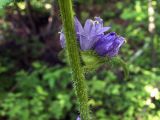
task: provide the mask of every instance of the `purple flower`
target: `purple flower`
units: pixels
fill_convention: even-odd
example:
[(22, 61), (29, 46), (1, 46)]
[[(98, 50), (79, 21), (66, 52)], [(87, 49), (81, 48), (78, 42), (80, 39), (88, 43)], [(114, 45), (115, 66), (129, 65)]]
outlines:
[[(104, 34), (104, 32), (105, 32), (111, 28), (109, 27), (103, 27), (103, 20), (99, 17), (95, 17), (95, 20), (94, 21), (90, 19), (87, 19), (85, 23), (84, 28), (82, 26), (78, 19), (75, 17), (74, 21), (76, 33), (78, 42), (80, 43), (80, 46), (81, 50), (88, 50), (93, 48), (94, 44), (98, 41), (100, 36)], [(65, 37), (63, 32), (60, 32), (60, 40), (62, 48), (65, 47)]]
[(80, 120), (82, 119), (78, 116), (76, 120)]
[(85, 23), (84, 27), (80, 32), (79, 30), (80, 42), (80, 46), (82, 50), (89, 50), (93, 48), (94, 44), (98, 41), (100, 36), (104, 34), (104, 32), (105, 32), (111, 28), (109, 27), (103, 27), (103, 20), (99, 17), (95, 17), (95, 20), (94, 21), (90, 19), (87, 19)]
[(60, 35), (60, 43), (62, 48), (64, 48), (66, 43), (65, 42), (65, 36), (63, 32), (63, 31), (62, 29), (60, 33), (59, 31)]
[(106, 35), (103, 35), (95, 45), (94, 49), (98, 55), (103, 56), (113, 57), (117, 55), (120, 47), (121, 47), (124, 42), (124, 38), (120, 36), (116, 35), (116, 33), (114, 32), (112, 32)]
[[(95, 50), (98, 55), (103, 56), (113, 57), (117, 55), (120, 48), (124, 42), (124, 38), (120, 36), (119, 36), (114, 32), (109, 33), (105, 35), (104, 36), (104, 32), (108, 31), (111, 28), (109, 27), (103, 27), (103, 20), (99, 17), (95, 17), (94, 20), (88, 19), (86, 21), (84, 27), (82, 27), (82, 26), (78, 19), (75, 16), (74, 21), (75, 27), (77, 40), (80, 45), (81, 50), (85, 51), (88, 50)], [(65, 36), (62, 29), (62, 31), (60, 33), (60, 42), (62, 47), (64, 48), (66, 43), (65, 42)]]

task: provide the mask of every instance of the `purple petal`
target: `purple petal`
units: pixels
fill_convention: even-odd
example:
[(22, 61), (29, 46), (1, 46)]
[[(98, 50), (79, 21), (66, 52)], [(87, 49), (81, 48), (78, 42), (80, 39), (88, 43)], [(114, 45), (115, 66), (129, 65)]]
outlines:
[(82, 50), (88, 50), (90, 43), (90, 41), (87, 35), (83, 34), (85, 35), (80, 35), (80, 46)]
[(91, 19), (87, 19), (84, 26), (84, 29), (87, 34), (89, 34), (92, 27), (93, 23)]
[(100, 29), (99, 28), (97, 32), (98, 36), (100, 34), (102, 34), (110, 29), (112, 27), (104, 27)]
[(93, 21), (92, 26), (89, 33), (91, 34), (87, 34), (91, 37), (92, 36), (96, 36), (97, 35), (96, 32), (98, 28), (97, 27), (95, 21), (94, 23)]
[(80, 33), (84, 32), (84, 30), (81, 24), (77, 18), (78, 17), (74, 17), (74, 20), (76, 33)]
[(89, 36), (85, 34), (84, 35), (80, 35), (80, 44), (81, 50), (85, 50), (83, 51), (87, 50), (92, 49), (97, 41), (99, 40), (100, 37), (101, 39), (101, 35), (95, 36)]
[(96, 30), (97, 31), (101, 30), (103, 26), (98, 22), (95, 22), (95, 26)]
[(82, 119), (78, 116), (76, 120), (80, 120)]
[(108, 44), (106, 43), (112, 42), (112, 39), (113, 41), (116, 37), (117, 36), (115, 32), (111, 32), (111, 33), (106, 34), (108, 35), (101, 35), (99, 39), (100, 39), (96, 44), (96, 46), (101, 45), (103, 43)]
[(88, 46), (89, 46), (88, 49), (90, 49), (94, 48), (95, 44), (96, 42), (97, 44), (97, 42), (103, 35), (102, 34), (100, 35), (93, 36), (90, 38), (91, 40)]
[(117, 55), (119, 51), (120, 48), (124, 42), (124, 38), (122, 37), (117, 37), (114, 42), (112, 46), (110, 51), (109, 51), (107, 55), (110, 57), (113, 57)]
[(102, 19), (99, 17), (96, 17), (94, 18), (96, 22), (97, 20), (103, 27), (103, 19)]
[(103, 19), (102, 19), (99, 17), (95, 17), (95, 21), (97, 21), (97, 26), (96, 24), (97, 28), (97, 34), (102, 34), (110, 29), (110, 27), (103, 27)]
[(120, 36), (118, 36), (115, 41), (118, 45), (118, 47), (120, 47), (124, 44), (125, 40), (126, 39)]
[(105, 35), (96, 43), (95, 48), (94, 48), (98, 55), (99, 54), (101, 56), (106, 56), (106, 55), (110, 57), (113, 57), (118, 54), (119, 49), (122, 45), (124, 42), (124, 38), (122, 37), (117, 36), (116, 33), (110, 33), (106, 35)]
[(65, 46), (65, 36), (63, 32), (60, 32), (60, 43), (62, 48), (66, 47)]
[(114, 40), (117, 36), (115, 32), (114, 32), (110, 32), (112, 33), (109, 33), (104, 36), (104, 40), (109, 40), (107, 41)]

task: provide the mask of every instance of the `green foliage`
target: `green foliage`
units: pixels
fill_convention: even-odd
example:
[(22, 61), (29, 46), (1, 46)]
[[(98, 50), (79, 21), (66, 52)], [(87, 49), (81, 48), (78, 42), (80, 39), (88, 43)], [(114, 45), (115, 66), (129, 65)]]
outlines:
[(0, 0), (0, 9), (4, 7), (6, 5), (12, 2), (14, 0)]
[[(16, 81), (16, 86), (15, 84), (16, 91), (12, 91), (7, 93), (3, 99), (1, 99), (0, 112), (0, 116), (8, 116), (10, 120), (17, 119), (21, 118), (21, 120), (37, 119), (38, 120), (51, 119), (65, 119), (66, 115), (72, 117), (69, 119), (76, 119), (71, 113), (77, 109), (73, 105), (77, 103), (73, 99), (74, 93), (72, 89), (68, 88), (68, 85), (71, 85), (70, 77), (71, 77), (66, 67), (62, 68), (59, 66), (53, 68), (49, 68), (43, 64), (36, 62), (33, 65), (33, 70), (31, 74), (23, 70), (19, 71), (16, 76), (11, 79)], [(156, 94), (154, 102), (150, 96), (150, 94), (158, 88), (157, 84), (160, 78), (160, 76), (156, 76), (157, 72), (145, 70), (133, 65), (129, 65), (128, 67), (130, 71), (131, 77), (135, 74), (138, 76), (132, 79), (132, 81), (118, 79), (117, 76), (110, 71), (102, 70), (100, 74), (95, 74), (89, 78), (88, 83), (90, 90), (89, 92), (91, 97), (89, 100), (89, 104), (95, 109), (95, 115), (92, 117), (99, 120), (105, 120), (107, 115), (108, 120), (113, 119), (118, 120), (122, 118), (126, 120), (130, 119), (134, 119), (136, 117), (140, 117), (141, 119), (145, 119), (148, 117), (152, 118), (156, 115), (159, 116), (159, 110), (156, 110), (159, 104), (157, 103), (160, 98), (160, 93)], [(144, 109), (147, 111), (144, 113)], [(151, 112), (153, 114), (147, 114)], [(150, 118), (146, 120), (151, 120)]]
[[(100, 0), (101, 1), (93, 0), (86, 1), (82, 0), (75, 0), (75, 9), (77, 8), (76, 14), (83, 21), (90, 16), (94, 17), (95, 13), (99, 15), (99, 9), (101, 12), (100, 16), (104, 19), (105, 25), (111, 25), (111, 31), (114, 31), (126, 38), (127, 43), (121, 48), (119, 55), (124, 61), (113, 59), (112, 60), (98, 58), (95, 53), (90, 51), (81, 53), (83, 61), (84, 69), (88, 71), (86, 75), (89, 95), (89, 104), (91, 108), (93, 120), (159, 120), (160, 116), (160, 62), (160, 51), (159, 47), (160, 35), (160, 15), (158, 14), (160, 11), (158, 1), (153, 0), (155, 11), (155, 21), (156, 29), (152, 37), (148, 31), (148, 5), (147, 1), (135, 0), (128, 0), (120, 1), (116, 0), (112, 1)], [(51, 63), (43, 60), (44, 49), (49, 47), (39, 40), (38, 34), (34, 36), (24, 37), (20, 37), (20, 34), (15, 34), (17, 28), (13, 33), (10, 27), (17, 22), (9, 20), (5, 21), (4, 18), (12, 15), (4, 11), (10, 11), (10, 9), (3, 9), (3, 18), (0, 25), (0, 96), (0, 119), (5, 120), (75, 120), (79, 114), (76, 100), (72, 85), (70, 68), (68, 68), (66, 60), (62, 54), (59, 58), (60, 62), (54, 62), (51, 55), (46, 52), (45, 55), (47, 54), (52, 61)], [(36, 13), (32, 14), (37, 18), (36, 14), (43, 17), (43, 15), (48, 16), (51, 9), (46, 9), (47, 4), (51, 5), (51, 1), (43, 0), (40, 3), (39, 0), (31, 0), (32, 10)], [(153, 68), (152, 65), (152, 48), (151, 41), (154, 40), (155, 50), (157, 54), (153, 57), (157, 59)], [(28, 14), (25, 11), (20, 9), (25, 19)], [(129, 71), (129, 76), (125, 79), (124, 72)], [(50, 37), (52, 38), (59, 32), (55, 31), (54, 35)], [(19, 5), (25, 5), (24, 1), (22, 1)], [(53, 39), (54, 43), (52, 44), (56, 44), (56, 39)], [(1, 40), (2, 34), (4, 39)], [(17, 13), (14, 10), (13, 13)], [(7, 2), (7, 0), (2, 1)]]
[(135, 19), (137, 21), (142, 21), (146, 19), (147, 19), (147, 6), (145, 6), (143, 2), (137, 1), (135, 1), (135, 6), (134, 4), (133, 8), (129, 8), (131, 7), (124, 9), (124, 10), (122, 14), (121, 13), (121, 18), (126, 20), (131, 19), (129, 20)]
[[(19, 71), (15, 77), (16, 85), (15, 85), (17, 92), (9, 92), (1, 102), (2, 103), (0, 107), (1, 107), (0, 114), (2, 116), (8, 116), (10, 120), (11, 119), (17, 119), (21, 118), (21, 120), (26, 120), (33, 119), (40, 120), (49, 119), (53, 118), (58, 120), (61, 118), (63, 118), (72, 107), (71, 101), (71, 97), (73, 93), (66, 90), (68, 84), (70, 84), (70, 77), (71, 77), (68, 73), (68, 68), (60, 69), (59, 69), (58, 65), (57, 67), (48, 69), (47, 67), (42, 64), (35, 62), (33, 66), (34, 71), (31, 73), (27, 73), (27, 72), (23, 70)], [(67, 77), (68, 79), (65, 78)]]

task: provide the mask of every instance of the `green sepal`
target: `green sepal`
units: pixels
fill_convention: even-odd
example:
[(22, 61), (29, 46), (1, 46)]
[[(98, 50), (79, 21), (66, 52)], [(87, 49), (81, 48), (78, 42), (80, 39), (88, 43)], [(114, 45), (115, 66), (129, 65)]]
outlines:
[(98, 59), (98, 58), (94, 52), (95, 51), (88, 50), (90, 51), (81, 51), (81, 56), (83, 61), (85, 65), (87, 65), (95, 63)]
[(123, 61), (120, 57), (116, 57), (110, 58), (106, 56), (105, 57), (99, 56), (93, 51), (89, 50), (90, 51), (82, 51), (81, 54), (82, 59), (84, 63), (83, 70), (84, 68), (84, 72), (90, 72), (94, 71), (102, 65), (105, 64), (109, 65), (113, 65), (117, 67), (121, 66), (123, 68), (125, 79), (129, 78), (128, 77), (129, 71), (128, 73), (128, 68), (126, 62)]
[(94, 71), (103, 64), (110, 61), (111, 60), (107, 57), (102, 57), (97, 55), (94, 51), (90, 50), (86, 51), (81, 51), (81, 56), (84, 64), (83, 68), (85, 72), (90, 72)]

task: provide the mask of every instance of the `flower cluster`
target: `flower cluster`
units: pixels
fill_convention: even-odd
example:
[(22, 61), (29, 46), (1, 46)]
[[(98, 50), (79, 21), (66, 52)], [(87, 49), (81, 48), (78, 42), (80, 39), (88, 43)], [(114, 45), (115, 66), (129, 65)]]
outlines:
[[(103, 20), (99, 17), (95, 17), (95, 20), (87, 19), (83, 28), (82, 26), (78, 19), (75, 17), (74, 21), (76, 33), (77, 40), (80, 45), (80, 47), (82, 51), (91, 50), (95, 50), (98, 55), (103, 56), (113, 57), (117, 55), (120, 47), (121, 47), (124, 42), (124, 38), (120, 36), (119, 36), (114, 32), (109, 33), (107, 34), (103, 34), (111, 28), (109, 27), (104, 27), (103, 24)], [(60, 42), (62, 47), (65, 47), (65, 36), (62, 30), (60, 33)]]

